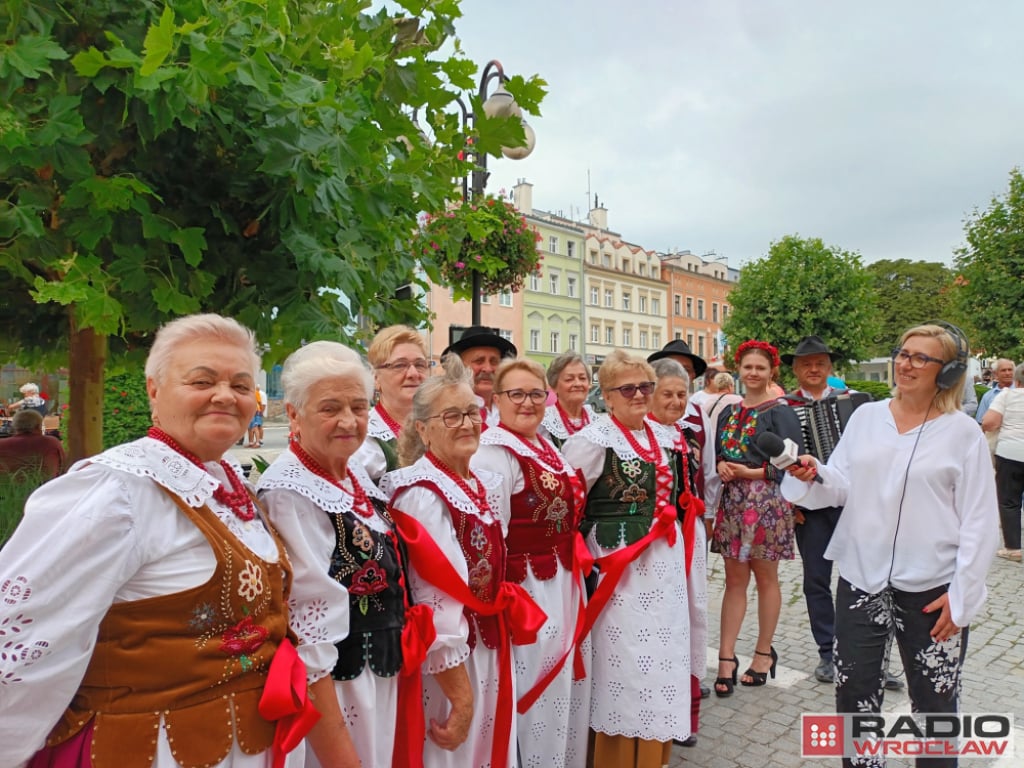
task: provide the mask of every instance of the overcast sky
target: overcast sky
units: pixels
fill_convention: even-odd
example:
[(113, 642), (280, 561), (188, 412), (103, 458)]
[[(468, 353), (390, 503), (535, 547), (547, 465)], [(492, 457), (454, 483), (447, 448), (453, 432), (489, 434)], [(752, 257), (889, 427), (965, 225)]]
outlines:
[(511, 187), (519, 177), (532, 182), (534, 207), (582, 219), (596, 195), (608, 210), (610, 228), (647, 249), (716, 252), (735, 267), (765, 255), (771, 242), (791, 233), (861, 253), (865, 261), (904, 258), (951, 263), (953, 250), (963, 242), (963, 218), (1006, 190), (1010, 169), (1024, 163), (1024, 4), (1010, 0), (898, 0), (839, 3), (811, 0), (465, 0), (457, 32), (468, 55), (480, 64), (499, 58), (508, 74), (539, 74), (550, 83), (541, 118), (531, 118), (538, 146), (526, 160), (490, 159), (488, 192)]

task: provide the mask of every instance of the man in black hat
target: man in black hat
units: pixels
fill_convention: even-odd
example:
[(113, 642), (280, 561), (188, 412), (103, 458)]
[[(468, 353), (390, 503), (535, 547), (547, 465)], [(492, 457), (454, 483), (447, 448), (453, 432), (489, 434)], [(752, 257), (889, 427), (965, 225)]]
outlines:
[(442, 356), (452, 353), (458, 354), (464, 364), (472, 371), (474, 392), (481, 401), (482, 431), (486, 429), (494, 419), (493, 412), (493, 384), (494, 372), (504, 357), (517, 357), (517, 349), (511, 342), (497, 334), (494, 329), (484, 326), (471, 326), (464, 331), (459, 339), (444, 350)]
[[(820, 461), (827, 461), (853, 410), (871, 399), (869, 395), (831, 387), (828, 382), (833, 370), (833, 364), (840, 356), (832, 351), (819, 336), (809, 335), (800, 339), (793, 353), (780, 355), (782, 362), (791, 366), (799, 387), (785, 396), (784, 401), (796, 411), (804, 433), (805, 449)], [(812, 633), (819, 650), (820, 662), (813, 673), (818, 682), (834, 682), (832, 655), (835, 616), (834, 601), (831, 590), (832, 561), (825, 559), (824, 554), (842, 512), (840, 507), (810, 510), (797, 508), (795, 534), (803, 565), (803, 587)], [(903, 686), (898, 679), (887, 676), (886, 687), (892, 690)]]

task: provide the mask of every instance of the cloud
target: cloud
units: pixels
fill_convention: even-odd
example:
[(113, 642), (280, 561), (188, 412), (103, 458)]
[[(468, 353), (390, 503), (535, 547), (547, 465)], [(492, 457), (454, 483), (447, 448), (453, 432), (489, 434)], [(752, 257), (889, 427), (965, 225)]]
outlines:
[(465, 0), (458, 32), (467, 53), (479, 63), (498, 57), (509, 72), (538, 73), (551, 84), (541, 118), (530, 121), (537, 133), (536, 152), (524, 161), (492, 160), (490, 187), (511, 187), (519, 177), (534, 183), (534, 206), (581, 218), (598, 195), (609, 210), (610, 227), (641, 246), (662, 250), (678, 247), (727, 255), (734, 266), (763, 255), (772, 241), (795, 232), (860, 252), (866, 260), (907, 258), (949, 262), (962, 237), (963, 217), (1005, 189), (1009, 170), (1023, 161), (1019, 126), (1024, 124), (1024, 93), (1016, 81), (1024, 68), (1024, 50), (1016, 36), (1024, 21), (1024, 6), (991, 0), (974, 3), (870, 0), (853, 6), (812, 1), (611, 0), (501, 3)]

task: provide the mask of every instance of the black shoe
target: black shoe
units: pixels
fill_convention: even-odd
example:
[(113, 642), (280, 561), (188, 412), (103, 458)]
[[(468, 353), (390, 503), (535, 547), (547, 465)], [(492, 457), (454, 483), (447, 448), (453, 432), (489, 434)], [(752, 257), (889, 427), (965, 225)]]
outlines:
[(697, 734), (693, 734), (684, 740), (673, 739), (673, 743), (680, 746), (685, 747), (692, 747), (696, 746), (697, 742)]
[(904, 682), (900, 679), (887, 671), (885, 676), (884, 687), (887, 690), (894, 691), (904, 689)]
[(834, 683), (834, 673), (832, 660), (822, 658), (814, 672), (814, 676), (817, 681), (830, 684)]
[(768, 672), (758, 672), (751, 667), (743, 675), (752, 679), (749, 682), (742, 679), (739, 681), (741, 685), (748, 687), (755, 687), (764, 686), (767, 682), (768, 674), (775, 680), (778, 657), (774, 647), (770, 647), (770, 652), (766, 653), (755, 649), (754, 653), (761, 656), (770, 657), (772, 661), (770, 668)]
[(711, 694), (711, 689), (703, 685), (700, 685), (700, 698), (705, 699), (709, 698)]
[(730, 677), (717, 677), (714, 684), (716, 696), (720, 697), (724, 697), (732, 695), (737, 681), (738, 659), (735, 657), (727, 658), (719, 657), (719, 662), (732, 662), (733, 669)]

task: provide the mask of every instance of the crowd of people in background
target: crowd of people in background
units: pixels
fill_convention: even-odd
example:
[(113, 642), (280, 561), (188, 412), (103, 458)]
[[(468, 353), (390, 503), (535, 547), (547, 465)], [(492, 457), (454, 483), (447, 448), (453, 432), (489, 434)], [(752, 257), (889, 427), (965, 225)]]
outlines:
[[(607, 413), (587, 405), (592, 373), (579, 355), (566, 352), (545, 369), (488, 327), (470, 327), (445, 351), (437, 371), (419, 332), (400, 325), (379, 330), (365, 353), (328, 340), (308, 343), (285, 360), (281, 379), (290, 443), (251, 488), (229, 450), (241, 439), (260, 445), (267, 399), (255, 384), (260, 361), (252, 332), (228, 317), (194, 314), (160, 329), (145, 365), (153, 423), (147, 435), (65, 468), (63, 455), (40, 445), (51, 479), (29, 498), (22, 523), (0, 554), (0, 628), (18, 641), (0, 656), (0, 765), (114, 766), (127, 756), (153, 766), (433, 766), (662, 768), (674, 744), (697, 744), (702, 699), (769, 685), (783, 652), (774, 639), (781, 606), (778, 564), (800, 553), (810, 631), (819, 652), (812, 676), (836, 687), (836, 712), (880, 712), (885, 690), (905, 685), (888, 671), (895, 640), (915, 711), (956, 713), (971, 620), (981, 608), (1001, 520), (1007, 559), (1020, 560), (1024, 446), (1024, 365), (996, 364), (997, 389), (980, 399), (977, 424), (962, 411), (968, 343), (956, 327), (932, 324), (907, 329), (893, 354), (894, 395), (882, 402), (833, 384), (835, 354), (819, 336), (806, 336), (785, 355), (765, 340), (737, 344), (734, 373), (713, 368), (679, 339), (645, 359), (620, 349), (608, 355), (595, 374)], [(716, 675), (706, 687), (708, 546), (725, 564)], [(40, 441), (39, 413), (22, 407), (16, 435), (0, 445)], [(756, 588), (756, 640), (738, 648), (752, 577)], [(787, 394), (778, 385), (783, 364), (791, 368), (798, 386)], [(999, 433), (991, 453), (984, 434)]]

